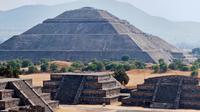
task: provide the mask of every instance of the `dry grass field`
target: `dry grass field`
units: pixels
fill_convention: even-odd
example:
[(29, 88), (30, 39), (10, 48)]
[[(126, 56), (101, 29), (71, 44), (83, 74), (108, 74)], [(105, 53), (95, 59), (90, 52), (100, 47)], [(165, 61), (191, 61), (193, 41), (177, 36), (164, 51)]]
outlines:
[[(120, 106), (120, 104), (116, 104), (118, 105), (112, 105), (104, 107), (101, 106), (103, 105), (60, 105), (59, 109), (56, 110), (56, 112), (184, 112), (200, 112), (197, 110), (171, 110), (153, 109), (147, 109), (139, 107), (128, 107)], [(127, 72), (130, 78), (130, 80), (127, 86), (128, 87), (134, 87), (138, 84), (142, 84), (144, 81), (144, 79), (152, 77), (160, 76), (173, 75), (184, 75), (189, 76), (190, 74), (190, 72), (172, 71), (168, 71), (167, 73), (159, 74), (152, 73), (152, 71), (147, 69), (145, 70), (132, 70)], [(44, 80), (49, 80), (50, 78), (50, 73), (37, 73), (39, 74), (21, 75), (20, 78), (26, 78), (33, 79), (33, 85), (38, 86), (42, 86)]]
[(126, 73), (129, 75), (130, 80), (127, 86), (128, 87), (134, 87), (138, 84), (141, 84), (145, 81), (143, 80), (148, 78), (160, 76), (175, 75), (183, 75), (188, 76), (192, 73), (190, 72), (174, 71), (169, 71), (166, 73), (159, 74), (157, 73), (153, 73), (153, 71), (149, 69), (143, 69), (145, 70), (140, 69), (142, 70), (131, 70)]
[(43, 81), (45, 80), (49, 80), (50, 78), (50, 73), (36, 73), (34, 74), (24, 75), (20, 75), (20, 78), (27, 79), (32, 79), (34, 87), (35, 86), (42, 86), (43, 85)]
[(52, 61), (48, 63), (51, 64), (55, 64), (60, 68), (67, 67), (71, 66), (72, 62), (62, 61)]

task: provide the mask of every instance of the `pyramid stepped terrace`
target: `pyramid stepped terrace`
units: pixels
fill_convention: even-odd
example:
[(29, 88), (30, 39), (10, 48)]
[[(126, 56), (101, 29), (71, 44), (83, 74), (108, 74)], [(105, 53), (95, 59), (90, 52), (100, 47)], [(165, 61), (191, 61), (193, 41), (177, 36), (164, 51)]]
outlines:
[(103, 73), (99, 72), (101, 73), (55, 73), (51, 74), (51, 80), (47, 81), (44, 81), (44, 85), (43, 90), (45, 92), (51, 93), (53, 99), (57, 100), (62, 104), (113, 104), (111, 103), (117, 102), (120, 95), (121, 84), (113, 78), (111, 74), (107, 73)]
[(118, 18), (106, 11), (88, 7), (83, 8), (74, 10), (67, 11), (56, 17), (51, 19), (48, 19), (25, 32), (20, 35), (14, 36), (0, 45), (0, 60), (21, 59), (30, 59), (34, 61), (37, 61), (43, 58), (58, 60), (90, 60), (95, 59), (102, 60), (106, 59), (111, 60), (120, 60), (124, 56), (129, 56), (131, 59), (135, 59), (150, 63), (158, 62), (158, 60), (162, 58), (168, 63), (174, 59), (185, 59), (189, 56), (184, 56), (183, 52), (160, 38), (143, 32), (134, 26), (130, 24), (126, 21)]
[(160, 77), (150, 78), (145, 80), (144, 84), (140, 85), (137, 86), (137, 90), (133, 90), (131, 93), (131, 96), (123, 99), (122, 102), (123, 105), (128, 105), (139, 106), (155, 108), (177, 109), (181, 108), (181, 109), (185, 108), (190, 109), (200, 109), (200, 92), (199, 79), (190, 77), (182, 76), (162, 76), (164, 77)]

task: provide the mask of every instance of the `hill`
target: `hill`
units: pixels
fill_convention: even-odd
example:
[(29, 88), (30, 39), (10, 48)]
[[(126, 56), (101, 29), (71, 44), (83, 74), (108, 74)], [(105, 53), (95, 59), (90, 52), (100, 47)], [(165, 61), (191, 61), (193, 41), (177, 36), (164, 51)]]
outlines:
[(86, 6), (90, 6), (102, 9), (107, 10), (118, 17), (127, 20), (132, 24), (133, 24), (140, 29), (148, 33), (156, 35), (161, 37), (169, 42), (173, 43), (175, 45), (179, 45), (177, 46), (182, 47), (186, 46), (187, 48), (196, 47), (200, 46), (198, 43), (200, 42), (200, 33), (199, 31), (200, 27), (200, 23), (196, 22), (175, 22), (167, 20), (163, 18), (151, 16), (146, 13), (127, 3), (123, 3), (118, 1), (112, 0), (94, 0), (90, 1), (86, 0), (80, 0), (75, 2), (64, 4), (57, 5), (53, 6), (45, 6), (41, 5), (27, 6), (22, 7), (0, 13), (0, 39), (5, 40), (12, 36), (12, 35), (21, 33), (28, 29), (29, 28), (37, 24), (42, 22), (44, 19), (53, 17), (66, 10), (68, 10), (82, 7)]

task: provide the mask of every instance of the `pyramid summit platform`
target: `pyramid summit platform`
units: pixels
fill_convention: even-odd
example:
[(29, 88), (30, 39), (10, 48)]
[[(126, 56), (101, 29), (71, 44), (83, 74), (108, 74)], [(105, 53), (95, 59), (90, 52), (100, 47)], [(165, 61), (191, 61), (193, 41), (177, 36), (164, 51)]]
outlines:
[(59, 60), (90, 60), (95, 59), (102, 60), (106, 59), (111, 60), (120, 60), (124, 56), (129, 56), (130, 58), (152, 63), (157, 62), (161, 58), (168, 62), (169, 62), (176, 58), (181, 59), (185, 58), (183, 53), (178, 49), (172, 45), (169, 44), (160, 38), (143, 32), (126, 21), (125, 20), (121, 20), (108, 12), (104, 10), (99, 10), (94, 8), (88, 7), (84, 7), (84, 8), (68, 11), (65, 12), (52, 19), (48, 19), (25, 32), (20, 35), (14, 36), (5, 42), (0, 45), (0, 60), (8, 60), (17, 58), (30, 59), (36, 61), (42, 58), (52, 59)]

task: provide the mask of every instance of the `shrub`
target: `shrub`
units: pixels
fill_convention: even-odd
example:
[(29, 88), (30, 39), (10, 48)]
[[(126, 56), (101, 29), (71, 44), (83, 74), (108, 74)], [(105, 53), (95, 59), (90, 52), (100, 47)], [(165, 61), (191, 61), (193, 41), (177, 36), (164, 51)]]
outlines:
[(106, 65), (105, 69), (108, 70), (115, 71), (117, 69), (118, 65), (119, 64), (113, 63), (109, 63), (111, 64)]
[(159, 59), (159, 71), (160, 73), (164, 73), (167, 72), (168, 68), (167, 64), (165, 63), (163, 59)]
[(1, 76), (3, 76), (9, 78), (18, 78), (20, 73), (21, 73), (20, 68), (16, 67), (11, 67), (13, 66), (7, 64), (0, 67), (0, 72)]
[(33, 65), (33, 63), (29, 60), (23, 60), (22, 63), (22, 67), (28, 67)]
[(60, 72), (63, 73), (68, 72), (68, 68), (66, 67), (64, 67), (60, 69)]
[(41, 66), (41, 72), (47, 72), (48, 70), (49, 64), (47, 63), (43, 63)]
[(12, 60), (7, 62), (7, 65), (14, 69), (17, 68), (15, 69), (20, 69), (21, 65), (21, 60), (17, 59), (16, 60)]
[(192, 77), (197, 77), (198, 75), (198, 71), (196, 70), (194, 71), (192, 71), (191, 76)]
[(167, 64), (160, 64), (159, 67), (160, 67), (160, 71), (158, 72), (163, 73), (167, 72), (168, 69)]
[(74, 62), (74, 64), (73, 62), (71, 66), (75, 68), (76, 69), (81, 70), (84, 66), (84, 64), (80, 62)]
[(172, 64), (169, 64), (168, 68), (172, 70), (177, 70), (177, 67), (175, 63), (170, 63)]
[(68, 72), (74, 72), (75, 70), (75, 68), (71, 67), (69, 67), (68, 70)]
[(184, 66), (179, 69), (182, 71), (189, 71), (191, 69), (187, 66)]
[(36, 67), (32, 65), (33, 66), (29, 66), (28, 69), (28, 73), (37, 73), (38, 71), (37, 67)]
[(156, 64), (152, 66), (152, 68), (154, 71), (154, 73), (158, 73), (159, 71), (159, 66)]
[(131, 69), (131, 65), (129, 64), (124, 64), (123, 67), (125, 71), (129, 71)]
[(129, 60), (129, 56), (124, 56), (120, 59), (123, 61), (128, 61)]
[(88, 64), (87, 67), (86, 67), (82, 70), (87, 71), (101, 71), (105, 70), (105, 64), (104, 66), (103, 62), (97, 61), (93, 61), (93, 62)]
[(56, 73), (54, 72), (58, 72), (58, 66), (55, 64), (51, 64), (50, 67), (50, 71)]
[(145, 69), (146, 68), (146, 64), (142, 62), (138, 61), (134, 61), (136, 62), (134, 63), (137, 69)]
[(116, 70), (113, 75), (115, 79), (119, 81), (120, 83), (124, 85), (128, 84), (129, 80), (129, 78), (125, 71), (126, 70), (121, 69), (120, 70)]
[(198, 67), (194, 65), (192, 65), (190, 69), (191, 69), (191, 71), (199, 70), (198, 69)]

